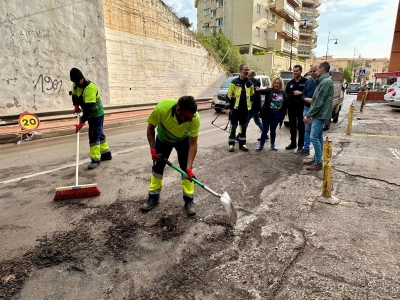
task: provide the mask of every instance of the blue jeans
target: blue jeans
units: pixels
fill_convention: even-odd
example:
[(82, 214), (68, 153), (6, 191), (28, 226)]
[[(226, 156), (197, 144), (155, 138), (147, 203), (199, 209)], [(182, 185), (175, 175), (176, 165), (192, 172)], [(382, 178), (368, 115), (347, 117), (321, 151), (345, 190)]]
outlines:
[(312, 119), (310, 139), (314, 147), (315, 155), (315, 162), (320, 163), (322, 163), (323, 140), (323, 128), (325, 121), (325, 119)]
[[(310, 141), (311, 125), (309, 122), (305, 122), (305, 130), (304, 141), (304, 145), (303, 149), (308, 150), (310, 150)], [(303, 117), (307, 115), (307, 114), (310, 109), (310, 107), (306, 107), (305, 105), (303, 112)]]
[(261, 122), (259, 117), (258, 116), (258, 112), (249, 112), (247, 120), (247, 127), (252, 117), (254, 121), (254, 122), (259, 128), (262, 132), (263, 128), (263, 124)]
[(271, 113), (271, 115), (263, 121), (263, 130), (261, 136), (260, 142), (260, 146), (264, 146), (267, 134), (270, 129), (270, 140), (271, 146), (275, 146), (276, 133), (276, 129), (280, 121), (281, 117), (280, 113)]

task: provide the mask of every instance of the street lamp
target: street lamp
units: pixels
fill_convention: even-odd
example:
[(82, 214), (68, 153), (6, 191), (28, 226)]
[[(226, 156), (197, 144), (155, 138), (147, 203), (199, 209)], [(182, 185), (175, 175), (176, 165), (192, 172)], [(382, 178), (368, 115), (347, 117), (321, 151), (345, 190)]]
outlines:
[[(338, 44), (338, 39), (329, 31), (328, 37), (327, 48), (326, 53), (326, 57), (325, 61), (327, 61), (328, 48), (329, 42), (331, 40), (335, 40), (335, 43), (333, 44)], [(331, 39), (330, 38), (330, 34), (331, 35), (335, 38)]]
[(351, 71), (353, 75), (353, 80), (352, 82), (356, 81), (355, 80), (355, 69), (353, 74), (354, 65), (354, 61), (355, 53), (357, 52), (359, 56), (359, 58), (361, 58), (361, 54), (356, 50), (356, 48), (354, 49), (353, 58)]
[[(290, 65), (288, 71), (292, 71), (292, 66), (291, 68), (292, 62), (292, 53), (293, 39), (294, 41), (293, 35), (294, 25), (293, 23), (292, 30), (292, 39), (291, 44), (290, 61)], [(307, 21), (309, 20), (305, 19), (301, 19), (303, 20), (299, 20), (302, 22), (303, 22), (303, 23), (302, 27), (305, 28), (308, 26)], [(295, 14), (295, 10), (294, 8), (294, 12)], [(293, 15), (294, 17), (294, 14)]]

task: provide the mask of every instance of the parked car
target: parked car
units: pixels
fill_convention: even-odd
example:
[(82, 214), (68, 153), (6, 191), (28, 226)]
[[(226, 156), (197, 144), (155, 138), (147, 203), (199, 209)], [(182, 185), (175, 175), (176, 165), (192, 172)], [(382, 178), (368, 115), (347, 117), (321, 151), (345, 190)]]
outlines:
[(391, 94), (389, 95), (391, 96), (384, 100), (386, 100), (390, 106), (395, 107), (400, 107), (400, 87), (398, 87), (387, 94)]
[(357, 93), (359, 91), (360, 91), (361, 84), (359, 83), (351, 83), (349, 84), (348, 85), (346, 90), (346, 94)]
[[(221, 85), (220, 89), (214, 93), (211, 106), (214, 108), (217, 113), (218, 113), (222, 112), (220, 111), (225, 108), (226, 100), (225, 98), (227, 94), (229, 86), (232, 80), (238, 77), (239, 76), (233, 76), (228, 78), (227, 78), (225, 82)], [(260, 89), (265, 89), (269, 87), (270, 87), (270, 80), (268, 76), (264, 75), (256, 75), (255, 78), (260, 79), (261, 85)]]
[(387, 93), (384, 96), (384, 100), (388, 101), (391, 96), (392, 96), (392, 92), (399, 88), (400, 88), (400, 82), (397, 82), (393, 84), (387, 89)]

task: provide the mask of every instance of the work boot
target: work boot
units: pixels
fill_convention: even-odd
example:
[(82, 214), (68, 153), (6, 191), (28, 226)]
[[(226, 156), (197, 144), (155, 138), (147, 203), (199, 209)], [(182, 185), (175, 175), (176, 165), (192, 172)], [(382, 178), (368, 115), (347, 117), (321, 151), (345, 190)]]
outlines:
[(242, 145), (238, 147), (240, 148), (239, 149), (243, 151), (248, 152), (249, 150), (246, 145)]
[(89, 166), (88, 164), (88, 168), (89, 170), (97, 168), (100, 164), (100, 161), (94, 161), (92, 160), (90, 164)]
[(314, 159), (306, 161), (305, 162), (304, 160), (303, 165), (308, 166), (312, 165), (315, 161)]
[(112, 157), (111, 152), (108, 152), (101, 154), (101, 161), (112, 160)]
[(234, 152), (234, 147), (235, 146), (231, 145), (229, 147), (229, 152)]
[(185, 201), (185, 203), (184, 207), (186, 212), (188, 216), (192, 216), (196, 214), (196, 211), (195, 206), (193, 202), (194, 201)]
[(236, 141), (239, 141), (239, 133), (235, 138)]
[(141, 210), (144, 212), (147, 212), (151, 210), (156, 206), (159, 204), (159, 196), (157, 195), (149, 195), (149, 197), (146, 203), (145, 203), (141, 206)]
[(290, 144), (284, 149), (288, 150), (295, 149), (297, 147), (296, 144), (291, 144), (293, 143)]
[(321, 170), (322, 168), (322, 163), (320, 163), (314, 162), (314, 163), (306, 167), (306, 170), (314, 171)]

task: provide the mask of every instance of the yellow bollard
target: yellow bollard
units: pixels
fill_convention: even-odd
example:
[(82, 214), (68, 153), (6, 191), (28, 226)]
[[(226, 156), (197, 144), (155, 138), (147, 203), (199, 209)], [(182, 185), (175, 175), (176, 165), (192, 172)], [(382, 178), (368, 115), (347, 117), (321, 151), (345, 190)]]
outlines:
[(347, 130), (347, 135), (350, 135), (352, 130), (352, 122), (354, 109), (354, 105), (352, 104), (349, 109), (348, 121)]
[(322, 196), (325, 197), (331, 197), (332, 177), (332, 142), (327, 139), (324, 141), (323, 150), (323, 164), (322, 175), (323, 179), (322, 186)]
[(363, 108), (366, 103), (366, 102), (368, 95), (368, 91), (366, 91), (366, 92), (362, 98), (361, 102), (360, 111), (361, 112), (363, 112)]

